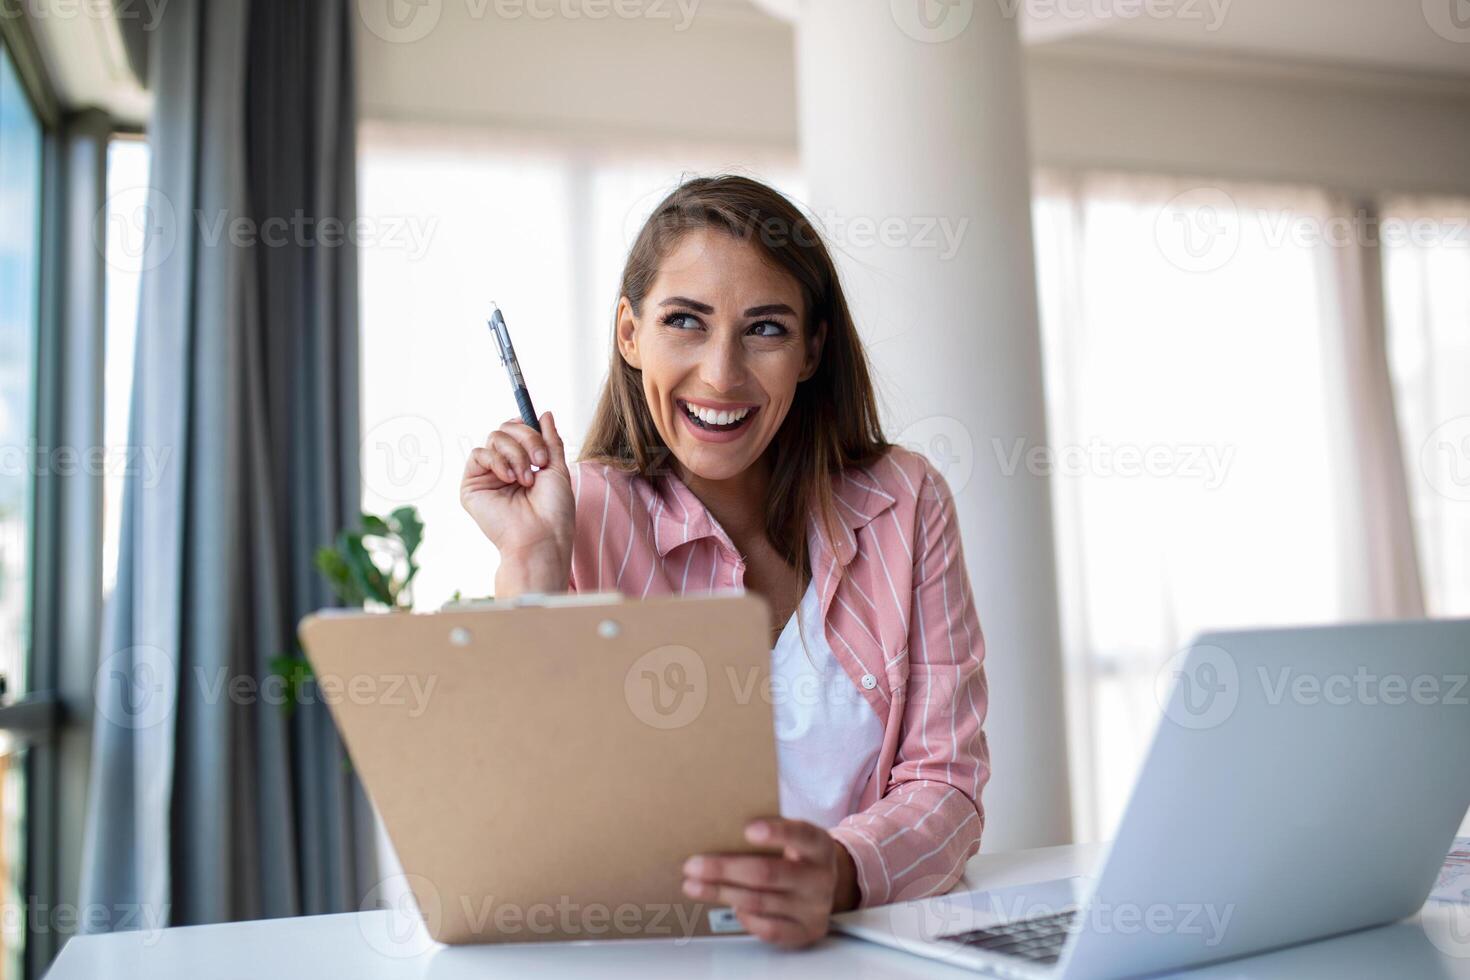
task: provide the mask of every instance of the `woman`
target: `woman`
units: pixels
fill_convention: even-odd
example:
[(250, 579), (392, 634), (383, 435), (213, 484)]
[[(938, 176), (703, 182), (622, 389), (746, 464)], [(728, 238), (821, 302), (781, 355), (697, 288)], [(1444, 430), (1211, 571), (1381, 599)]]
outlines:
[(987, 705), (983, 641), (964, 567), (954, 504), (943, 479), (923, 457), (884, 442), (865, 356), (828, 251), (806, 218), (776, 191), (750, 179), (726, 176), (686, 181), (659, 205), (640, 232), (624, 269), (609, 374), (580, 462), (569, 468), (552, 413), (541, 416), (542, 433), (511, 419), (473, 451), (463, 474), (461, 502), (501, 553), (495, 593), (614, 590), (640, 596), (742, 587), (764, 597), (773, 612), (773, 690), (817, 692), (817, 696), (774, 698), (783, 813), (750, 824), (747, 839), (783, 849), (779, 855), (697, 855), (686, 861), (684, 891), (694, 899), (732, 906), (750, 934), (788, 948), (810, 944), (826, 933), (830, 913), (933, 894), (952, 886), (980, 842), (989, 758), (982, 727)]

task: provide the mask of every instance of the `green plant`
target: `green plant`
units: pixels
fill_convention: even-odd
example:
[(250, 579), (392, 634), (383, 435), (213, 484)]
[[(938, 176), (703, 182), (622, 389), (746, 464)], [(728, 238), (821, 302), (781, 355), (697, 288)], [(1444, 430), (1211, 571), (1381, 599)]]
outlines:
[[(415, 507), (405, 505), (384, 517), (363, 513), (358, 528), (343, 529), (331, 545), (321, 547), (315, 554), (314, 565), (343, 605), (391, 611), (409, 610), (412, 606), (412, 583), (419, 570), (415, 555), (423, 539), (424, 525)], [(271, 673), (281, 678), (284, 694), (283, 709), (289, 715), (296, 705), (301, 687), (313, 676), (310, 665), (298, 647), (292, 652), (275, 657), (270, 662)]]

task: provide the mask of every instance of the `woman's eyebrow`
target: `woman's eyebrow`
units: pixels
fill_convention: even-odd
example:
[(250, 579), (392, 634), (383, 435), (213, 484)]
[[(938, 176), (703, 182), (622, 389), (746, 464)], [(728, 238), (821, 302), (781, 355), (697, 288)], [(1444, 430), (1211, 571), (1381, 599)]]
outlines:
[(686, 297), (678, 296), (672, 296), (658, 303), (660, 307), (669, 306), (685, 306), (691, 308), (700, 313), (709, 314), (714, 312), (714, 308), (709, 305)]
[(752, 307), (747, 309), (744, 315), (748, 317), (777, 314), (785, 314), (795, 316), (795, 312), (789, 305), (782, 303), (778, 303)]

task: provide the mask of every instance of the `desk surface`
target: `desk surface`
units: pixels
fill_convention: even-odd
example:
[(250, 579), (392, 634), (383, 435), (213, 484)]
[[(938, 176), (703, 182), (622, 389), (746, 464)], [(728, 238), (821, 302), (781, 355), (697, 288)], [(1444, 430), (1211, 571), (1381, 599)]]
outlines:
[[(362, 978), (366, 980), (443, 980), (519, 976), (626, 978), (633, 980), (700, 977), (832, 978), (920, 978), (977, 976), (954, 967), (835, 934), (810, 950), (790, 954), (745, 937), (684, 941), (624, 940), (547, 945), (438, 947), (400, 913), (378, 911), (72, 938), (47, 976), (52, 980), (178, 980)], [(1470, 907), (1429, 903), (1415, 919), (1191, 972), (1199, 980), (1346, 980), (1391, 977), (1470, 980)], [(1100, 845), (1077, 845), (974, 857), (968, 866), (964, 888), (996, 888), (1090, 872), (1101, 853)]]

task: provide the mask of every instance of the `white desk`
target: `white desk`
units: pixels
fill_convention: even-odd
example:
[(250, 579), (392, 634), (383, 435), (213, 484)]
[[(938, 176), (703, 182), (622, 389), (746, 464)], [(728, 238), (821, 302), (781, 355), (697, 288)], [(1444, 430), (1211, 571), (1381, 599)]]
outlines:
[[(789, 954), (745, 937), (687, 940), (622, 940), (570, 944), (439, 947), (393, 912), (378, 911), (72, 938), (47, 976), (52, 980), (254, 980), (336, 980), (464, 980), (497, 977), (681, 978), (840, 978), (844, 980), (871, 978), (972, 977), (977, 974), (835, 934), (810, 950)], [(1190, 972), (1197, 980), (1350, 980), (1470, 978), (1470, 910), (1431, 903), (1413, 920)], [(994, 888), (1089, 872), (1101, 851), (1099, 845), (1080, 845), (978, 856), (968, 865), (965, 888)]]

